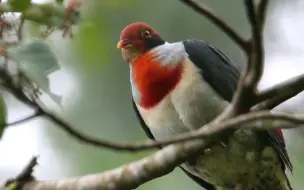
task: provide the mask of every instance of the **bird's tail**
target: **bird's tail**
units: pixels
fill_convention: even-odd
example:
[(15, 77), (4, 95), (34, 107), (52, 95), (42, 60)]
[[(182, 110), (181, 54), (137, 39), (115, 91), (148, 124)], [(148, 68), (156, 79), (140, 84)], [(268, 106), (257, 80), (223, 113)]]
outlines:
[(286, 182), (286, 186), (287, 190), (293, 190), (293, 188), (292, 188), (289, 180), (285, 172), (284, 173), (284, 177)]
[(257, 175), (253, 181), (249, 184), (247, 189), (263, 190), (265, 189), (274, 190), (294, 190), (291, 186), (290, 182), (285, 172), (285, 169), (280, 165), (272, 166), (274, 165), (268, 165), (266, 168), (264, 167), (259, 168)]
[(284, 170), (285, 170), (284, 168), (280, 167), (279, 168), (276, 173), (276, 180), (274, 180), (273, 182), (277, 181), (277, 184), (279, 184), (279, 188), (278, 186), (277, 189), (282, 190), (293, 190), (293, 188), (292, 188), (289, 180), (287, 175), (286, 174)]

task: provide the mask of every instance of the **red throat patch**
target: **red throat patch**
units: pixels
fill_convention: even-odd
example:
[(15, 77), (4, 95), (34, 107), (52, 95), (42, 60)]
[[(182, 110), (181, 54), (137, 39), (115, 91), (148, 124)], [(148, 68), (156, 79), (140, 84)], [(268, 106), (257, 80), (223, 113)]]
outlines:
[(133, 76), (133, 81), (138, 89), (141, 95), (140, 104), (143, 108), (148, 109), (153, 107), (159, 103), (163, 98), (171, 92), (178, 83), (180, 81), (182, 73), (183, 65), (178, 63), (175, 65), (165, 66), (161, 65), (158, 61), (153, 61), (149, 52), (140, 57), (131, 65), (132, 69)]

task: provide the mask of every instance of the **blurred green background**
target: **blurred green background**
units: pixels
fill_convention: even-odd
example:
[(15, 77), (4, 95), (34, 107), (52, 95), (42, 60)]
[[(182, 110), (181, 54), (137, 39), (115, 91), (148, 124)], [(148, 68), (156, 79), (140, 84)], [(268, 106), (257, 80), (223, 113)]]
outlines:
[[(59, 112), (61, 116), (76, 127), (86, 133), (105, 139), (121, 142), (133, 142), (147, 139), (137, 121), (131, 106), (131, 95), (129, 81), (129, 69), (127, 64), (122, 60), (120, 51), (116, 47), (120, 32), (125, 26), (133, 22), (142, 21), (150, 24), (169, 42), (187, 39), (201, 39), (212, 43), (218, 47), (237, 63), (238, 68), (243, 68), (245, 60), (242, 53), (230, 39), (204, 18), (180, 2), (176, 0), (83, 0), (82, 11), (83, 21), (80, 25), (73, 27), (74, 39), (62, 38), (62, 32), (55, 32), (47, 40), (52, 47), (58, 58), (63, 69), (50, 75), (52, 92), (63, 95), (63, 102), (64, 112)], [(8, 177), (14, 176), (33, 155), (39, 155), (39, 165), (35, 170), (35, 175), (39, 179), (58, 179), (104, 171), (143, 157), (153, 151), (148, 151), (137, 153), (119, 152), (91, 147), (80, 143), (63, 132), (47, 120), (40, 118), (27, 123), (7, 129), (0, 144), (0, 184)], [(271, 1), (265, 32), (266, 65), (260, 88), (265, 88), (304, 72), (304, 57), (303, 53), (304, 31), (303, 14), (304, 0), (277, 0)], [(295, 190), (300, 190), (303, 185), (304, 169), (304, 129), (284, 130), (287, 143), (287, 148), (295, 168), (293, 176), (288, 173), (292, 184)], [(241, 1), (237, 0), (205, 0), (204, 2), (211, 7), (237, 30), (247, 37), (249, 30)], [(202, 189), (177, 169), (170, 174), (147, 183), (139, 187), (140, 190), (161, 189)], [(6, 100), (9, 106), (9, 121), (13, 121), (32, 112), (9, 95)], [(290, 111), (304, 111), (303, 105), (304, 101), (303, 93), (281, 105), (278, 109)], [(31, 37), (36, 33), (32, 31), (26, 36)], [(27, 22), (27, 28), (32, 28), (33, 24)], [(53, 107), (50, 101), (45, 99), (49, 106)]]

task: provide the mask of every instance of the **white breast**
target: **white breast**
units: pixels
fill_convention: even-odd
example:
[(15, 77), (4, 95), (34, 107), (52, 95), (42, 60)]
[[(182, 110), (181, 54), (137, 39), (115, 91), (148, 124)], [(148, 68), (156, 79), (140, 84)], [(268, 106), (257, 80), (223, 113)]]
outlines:
[(228, 103), (221, 98), (219, 96), (202, 78), (197, 67), (187, 58), (184, 63), (184, 72), (181, 80), (174, 90), (161, 101), (158, 105), (151, 109), (145, 109), (137, 105), (137, 107), (142, 117), (154, 136), (158, 140), (164, 140), (175, 134), (181, 133), (198, 128), (210, 121), (220, 113)]

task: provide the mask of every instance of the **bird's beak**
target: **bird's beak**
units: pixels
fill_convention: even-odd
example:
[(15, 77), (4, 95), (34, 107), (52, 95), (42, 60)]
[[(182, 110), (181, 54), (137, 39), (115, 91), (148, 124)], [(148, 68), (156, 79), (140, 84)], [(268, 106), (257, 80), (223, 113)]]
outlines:
[(120, 40), (117, 44), (117, 48), (118, 48), (120, 49), (125, 47), (132, 44), (131, 43), (129, 40)]

